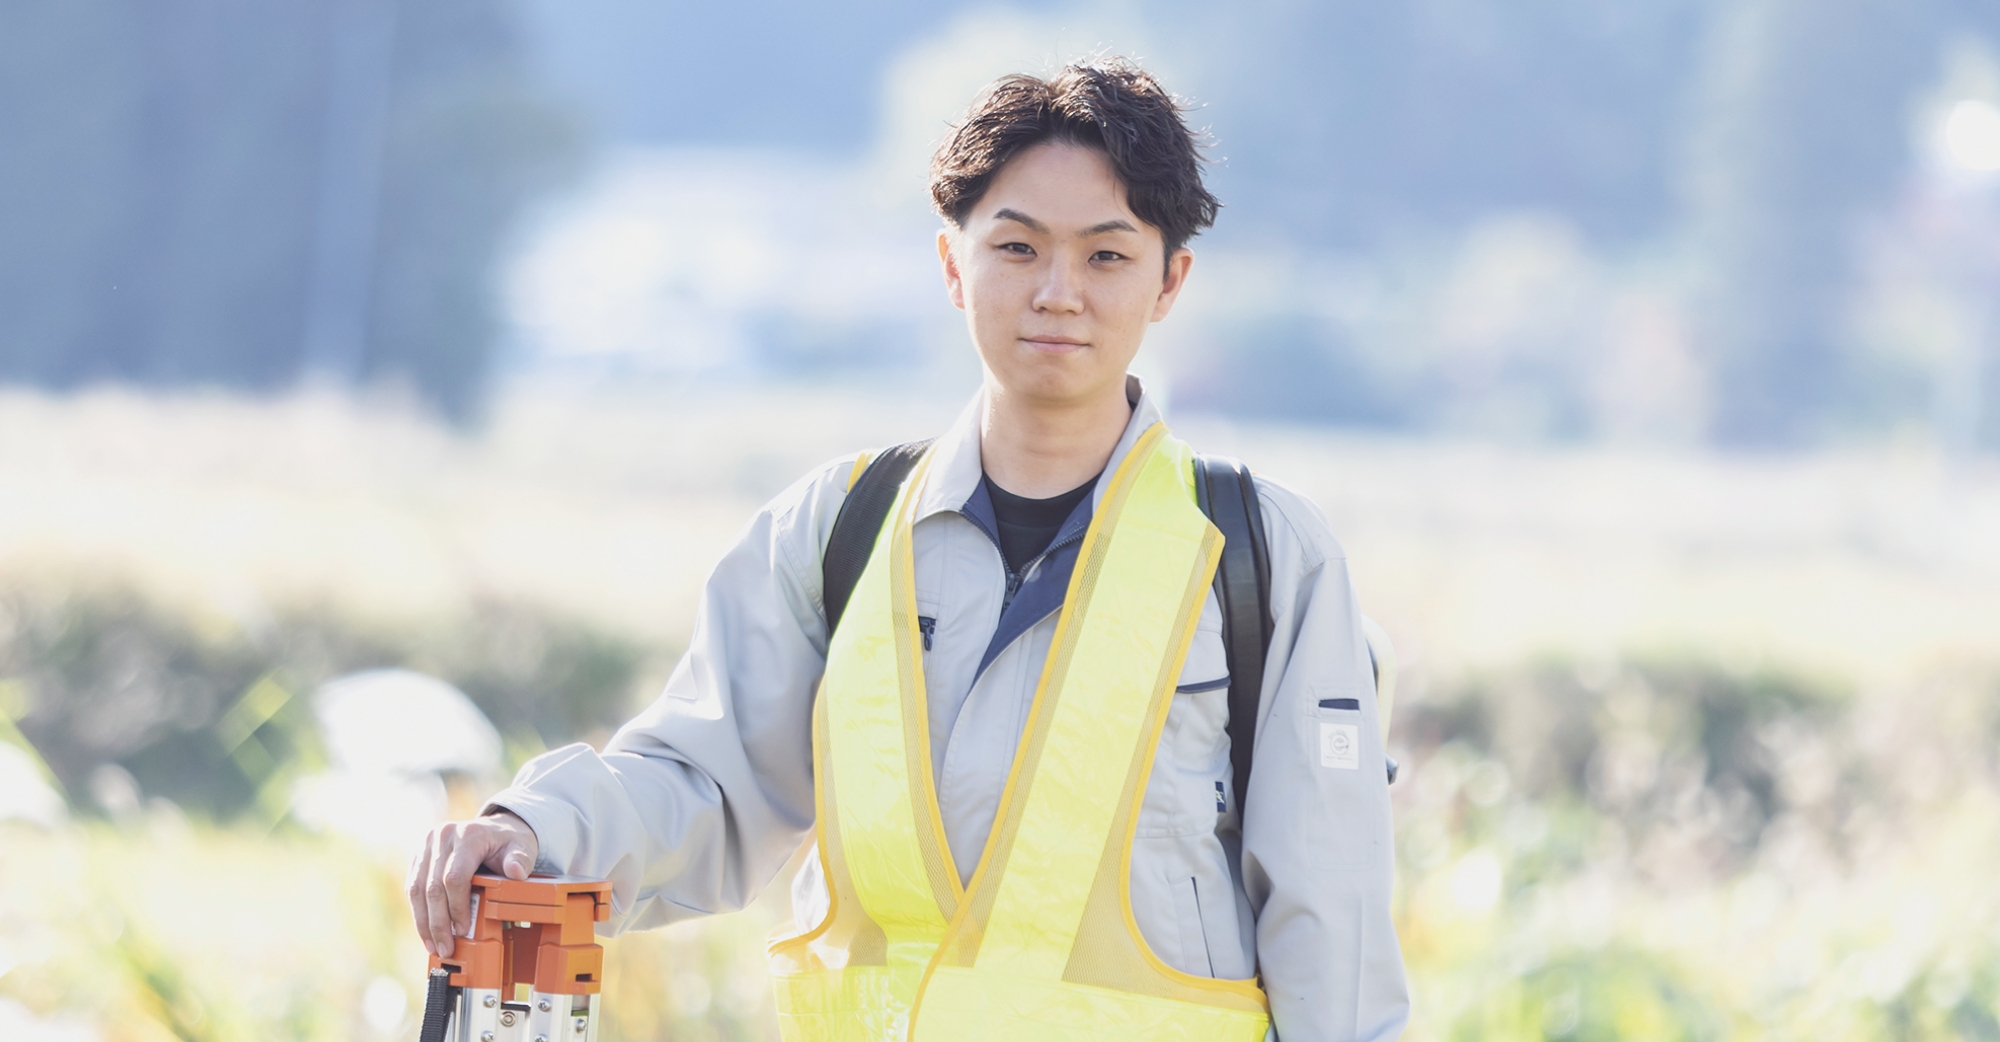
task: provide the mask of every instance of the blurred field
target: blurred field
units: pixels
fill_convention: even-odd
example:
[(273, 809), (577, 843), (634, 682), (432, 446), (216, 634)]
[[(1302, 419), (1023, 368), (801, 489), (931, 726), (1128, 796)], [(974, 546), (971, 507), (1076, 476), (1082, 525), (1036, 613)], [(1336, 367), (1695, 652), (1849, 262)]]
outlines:
[[(1911, 448), (1763, 457), (1380, 440), (1188, 418), (1178, 430), (1205, 450), (1235, 453), (1315, 498), (1344, 540), (1365, 605), (1394, 635), (1408, 668), (1390, 750), (1398, 755), (1399, 923), (1417, 997), (1412, 1039), (2000, 1038), (2000, 897), (1991, 885), (2000, 825), (2000, 468)], [(552, 742), (601, 737), (658, 685), (686, 637), (703, 574), (760, 502), (836, 452), (934, 433), (956, 411), (849, 394), (638, 390), (503, 392), (480, 432), (458, 434), (396, 409), (312, 395), (275, 403), (198, 397), (0, 395), (0, 709), (42, 753), (71, 802), (67, 824), (0, 824), (0, 1035), (12, 1039), (412, 1038), (422, 958), (401, 905), (397, 859), (304, 828), (272, 800), (296, 775), (202, 745), (261, 679), (298, 692), (355, 667), (411, 664), (453, 679), (496, 720), (515, 761)], [(772, 1038), (760, 936), (784, 912), (782, 886), (746, 914), (612, 942), (610, 1039)], [(310, 727), (280, 713), (249, 731), (285, 761), (312, 757)], [(140, 798), (107, 804), (91, 765), (108, 758), (127, 768)], [(457, 779), (460, 807), (498, 779)]]

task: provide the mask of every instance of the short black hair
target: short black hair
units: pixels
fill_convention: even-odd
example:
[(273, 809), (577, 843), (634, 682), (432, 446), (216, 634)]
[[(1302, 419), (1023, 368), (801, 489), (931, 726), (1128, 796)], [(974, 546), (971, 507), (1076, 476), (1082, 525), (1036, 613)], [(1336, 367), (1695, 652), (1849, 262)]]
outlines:
[(1202, 184), (1200, 144), (1184, 122), (1185, 104), (1165, 91), (1153, 76), (1126, 58), (1110, 57), (1072, 63), (1047, 80), (1024, 74), (1007, 75), (987, 86), (973, 102), (965, 118), (932, 156), (929, 186), (937, 213), (960, 229), (1001, 168), (1022, 151), (1047, 142), (1066, 143), (1092, 148), (1104, 153), (1125, 190), (1132, 213), (1161, 231), (1168, 257), (1202, 229), (1212, 226), (1221, 204)]

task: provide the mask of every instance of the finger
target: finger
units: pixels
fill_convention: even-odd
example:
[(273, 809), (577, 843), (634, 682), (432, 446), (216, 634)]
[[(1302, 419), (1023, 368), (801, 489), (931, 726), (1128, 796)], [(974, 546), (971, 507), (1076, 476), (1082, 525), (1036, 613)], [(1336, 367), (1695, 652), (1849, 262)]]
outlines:
[(447, 859), (442, 872), (450, 927), (454, 936), (466, 934), (471, 924), (469, 908), (471, 878), (489, 854), (496, 838), (490, 829), (472, 823), (464, 826), (455, 826), (457, 840)]
[(431, 845), (435, 840), (435, 832), (426, 836), (424, 843), (413, 858), (406, 882), (407, 895), (416, 929), (428, 952), (435, 955), (435, 949), (430, 935), (427, 904), (425, 896), (425, 886), (429, 873)]
[(450, 957), (455, 947), (449, 900), (449, 879), (447, 873), (450, 859), (455, 856), (460, 840), (457, 825), (445, 825), (433, 833), (437, 838), (431, 857), (430, 870), (426, 879), (426, 911), (435, 952), (441, 957)]

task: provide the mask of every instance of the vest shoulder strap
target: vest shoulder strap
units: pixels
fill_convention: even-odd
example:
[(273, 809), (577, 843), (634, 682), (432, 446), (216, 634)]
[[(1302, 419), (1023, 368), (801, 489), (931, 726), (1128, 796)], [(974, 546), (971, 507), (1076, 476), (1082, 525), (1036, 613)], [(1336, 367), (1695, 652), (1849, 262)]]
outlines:
[(888, 513), (904, 480), (934, 438), (894, 445), (866, 461), (865, 469), (853, 478), (822, 553), (822, 599), (829, 641), (869, 560)]
[(1240, 822), (1246, 800), (1266, 656), (1274, 627), (1269, 609), (1270, 567), (1260, 503), (1249, 467), (1234, 458), (1197, 454), (1195, 487), (1201, 508), (1226, 539), (1215, 582), (1223, 618), (1223, 635), (1228, 673), (1228, 722), (1235, 797)]

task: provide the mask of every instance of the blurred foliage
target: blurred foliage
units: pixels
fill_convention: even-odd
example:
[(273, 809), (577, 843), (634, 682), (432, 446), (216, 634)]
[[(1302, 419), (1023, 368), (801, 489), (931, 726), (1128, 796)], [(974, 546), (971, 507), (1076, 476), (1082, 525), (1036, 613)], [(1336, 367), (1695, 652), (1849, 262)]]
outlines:
[[(1545, 661), (1413, 691), (1399, 717), (1397, 920), (1414, 988), (1413, 1040), (2000, 1039), (2000, 904), (1978, 852), (2000, 846), (2000, 777), (1990, 751), (1997, 675), (1984, 668), (1931, 679), (1948, 692), (1906, 716), (1896, 743), (1873, 743), (1855, 695), (1791, 673), (1670, 657), (1601, 662)], [(131, 817), (46, 831), (0, 823), (0, 934), (23, 963), (0, 979), (0, 994), (41, 1013), (91, 1008), (108, 1041), (407, 1038), (414, 1029), (423, 970), (394, 868), (337, 839), (193, 822), (162, 801)], [(786, 914), (781, 884), (745, 913), (607, 940), (606, 1042), (775, 1038), (762, 938)], [(399, 1025), (366, 1022), (362, 992), (385, 977), (408, 999)], [(1921, 765), (1895, 747), (1929, 740), (1958, 751)], [(1913, 777), (1942, 760), (1951, 772), (1928, 788)]]
[[(1550, 661), (1513, 674), (1482, 678), (1409, 707), (1398, 722), (1399, 737), (1424, 756), (1474, 763), (1467, 785), (1474, 805), (1495, 805), (1511, 792), (1554, 813), (1573, 808), (1593, 819), (1618, 822), (1626, 844), (1638, 850), (1655, 841), (1679, 843), (1711, 875), (1742, 867), (1774, 819), (1785, 813), (1810, 811), (1831, 816), (1820, 822), (1835, 835), (1866, 782), (1859, 764), (1842, 760), (1835, 741), (1845, 720), (1846, 696), (1796, 676), (1770, 672), (1737, 673), (1701, 660), (1641, 660), (1592, 666)], [(1831, 784), (1785, 778), (1785, 770), (1831, 769)]]
[(1725, 1037), (1722, 1014), (1693, 990), (1694, 981), (1656, 957), (1627, 948), (1582, 954), (1540, 967), (1497, 988), (1474, 1012), (1455, 1025), (1450, 1037), (1457, 1039), (1571, 1039), (1580, 1042), (1618, 1042), (1629, 1039), (1656, 1039), (1662, 1042), (1688, 1042)]
[(482, 601), (457, 618), (406, 628), (366, 625), (323, 609), (280, 612), (245, 626), (204, 624), (116, 586), (41, 597), (21, 588), (0, 594), (0, 681), (9, 686), (12, 716), (80, 807), (102, 782), (101, 767), (113, 764), (128, 772), (142, 793), (168, 798), (188, 811), (224, 820), (253, 810), (273, 821), (284, 816), (290, 779), (319, 765), (308, 693), (322, 681), (368, 668), (405, 667), (438, 676), (463, 689), (515, 749), (528, 753), (582, 737), (602, 737), (631, 714), (643, 668), (661, 653), (525, 605)]
[[(2000, 894), (1990, 868), (2000, 850), (2000, 664), (1993, 652), (2000, 482), (1931, 458), (1751, 460), (1356, 441), (1289, 429), (1205, 443), (1258, 462), (1324, 507), (1351, 554), (1358, 591), (1409, 652), (1389, 751), (1397, 757), (1394, 916), (1413, 986), (1412, 1042), (1470, 1039), (2000, 1039)], [(28, 744), (59, 767), (75, 814), (45, 829), (0, 822), (0, 1036), (19, 1012), (79, 1026), (78, 1041), (410, 1039), (424, 967), (401, 892), (402, 860), (384, 845), (274, 822), (318, 751), (308, 701), (317, 683), (355, 669), (406, 665), (457, 683), (497, 722), (515, 757), (576, 737), (597, 738), (633, 710), (696, 622), (695, 591), (754, 503), (839, 444), (884, 444), (922, 432), (865, 424), (930, 424), (882, 400), (759, 391), (738, 399), (544, 402), (471, 438), (308, 402), (293, 406), (92, 396), (0, 402), (0, 742)], [(774, 1032), (761, 938), (785, 916), (782, 884), (746, 913), (612, 939), (605, 1024), (611, 1040), (769, 1039)], [(445, 796), (466, 815), (500, 780), (451, 778)]]
[[(158, 804), (139, 819), (74, 826), (53, 834), (0, 821), (0, 936), (8, 945), (0, 955), (0, 993), (38, 1013), (88, 1009), (107, 1042), (258, 1042), (275, 1039), (322, 1042), (414, 1038), (423, 992), (425, 963), (396, 873), (339, 840), (202, 826)], [(603, 1042), (717, 1042), (769, 1038), (772, 1016), (762, 937), (777, 912), (761, 904), (737, 916), (609, 940)], [(367, 994), (385, 980), (404, 994), (401, 1020), (371, 1023)]]
[(2000, 784), (1988, 754), (1995, 679), (1989, 668), (1926, 684), (1926, 705), (1906, 704), (1891, 727), (1837, 684), (1770, 669), (1736, 668), (1703, 659), (1642, 657), (1624, 662), (1548, 661), (1442, 686), (1412, 699), (1398, 714), (1397, 740), (1408, 752), (1398, 785), (1399, 921), (1417, 1000), (1413, 1037), (1463, 1039), (1994, 1038), (1995, 991), (1974, 983), (2000, 975), (2000, 909), (1970, 864), (1952, 864), (1951, 847), (1990, 851), (2000, 839)]
[(89, 1009), (107, 1040), (209, 1042), (281, 1038), (315, 1042), (378, 1037), (364, 1020), (362, 992), (374, 977), (421, 985), (423, 955), (409, 951), (402, 894), (387, 871), (347, 846), (317, 839), (230, 832), (193, 824), (162, 803), (124, 824), (75, 826), (55, 835), (1, 825), (0, 871), (10, 883), (0, 898), (0, 932), (20, 962), (5, 978), (5, 992), (31, 1009)]

